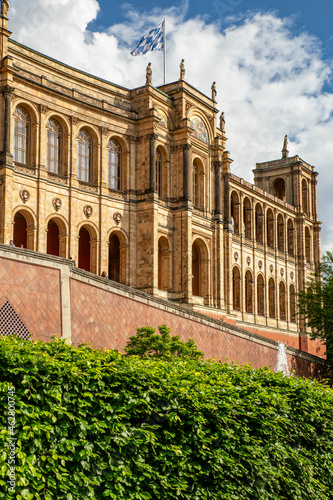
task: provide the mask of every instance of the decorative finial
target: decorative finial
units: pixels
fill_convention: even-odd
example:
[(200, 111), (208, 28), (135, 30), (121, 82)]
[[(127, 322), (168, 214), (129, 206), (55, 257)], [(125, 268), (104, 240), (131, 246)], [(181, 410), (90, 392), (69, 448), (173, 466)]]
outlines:
[(7, 17), (9, 8), (9, 4), (7, 0), (1, 0), (1, 15), (5, 17)]
[(216, 101), (217, 92), (216, 89), (216, 82), (214, 81), (211, 87), (212, 95), (212, 99), (215, 103)]
[(225, 130), (225, 121), (224, 112), (221, 112), (220, 119), (220, 129), (224, 134)]
[(287, 148), (288, 146), (288, 140), (287, 135), (285, 135), (283, 144), (283, 148), (281, 152), (282, 152), (282, 158), (288, 158), (288, 154), (289, 152)]
[(147, 67), (146, 70), (146, 85), (151, 85), (152, 83), (152, 73), (151, 62), (149, 62)]
[(180, 76), (179, 80), (184, 80), (185, 78), (185, 70), (184, 59), (182, 59), (180, 65)]

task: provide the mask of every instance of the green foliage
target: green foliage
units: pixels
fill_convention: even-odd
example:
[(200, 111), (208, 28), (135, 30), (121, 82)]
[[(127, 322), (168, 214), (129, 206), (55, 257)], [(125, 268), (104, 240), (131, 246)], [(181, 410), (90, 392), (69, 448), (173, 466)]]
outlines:
[(328, 252), (323, 256), (321, 265), (306, 285), (306, 290), (300, 292), (298, 296), (298, 306), (300, 314), (304, 316), (306, 323), (311, 329), (310, 337), (314, 339), (318, 338), (324, 341), (326, 348), (326, 353), (328, 361), (332, 362), (333, 358), (333, 254)]
[(175, 355), (181, 358), (193, 358), (198, 359), (204, 356), (203, 352), (199, 351), (193, 339), (190, 339), (186, 342), (181, 341), (179, 336), (170, 336), (170, 329), (165, 325), (158, 326), (159, 334), (155, 334), (156, 330), (150, 326), (139, 328), (138, 327), (136, 335), (131, 336), (124, 351), (129, 355), (137, 355), (142, 357), (146, 356), (161, 357), (167, 358)]
[[(0, 447), (3, 451), (0, 466), (0, 499), (67, 500), (107, 499), (126, 500), (244, 500), (248, 499), (271, 500), (325, 500), (332, 498), (333, 484), (333, 394), (332, 390), (317, 382), (275, 374), (267, 369), (255, 370), (217, 362), (171, 357), (167, 359), (124, 356), (114, 351), (97, 351), (88, 346), (71, 347), (61, 340), (45, 343), (9, 338), (0, 338)], [(15, 388), (17, 453), (16, 458), (16, 493), (7, 492), (8, 466), (7, 390), (12, 384)]]

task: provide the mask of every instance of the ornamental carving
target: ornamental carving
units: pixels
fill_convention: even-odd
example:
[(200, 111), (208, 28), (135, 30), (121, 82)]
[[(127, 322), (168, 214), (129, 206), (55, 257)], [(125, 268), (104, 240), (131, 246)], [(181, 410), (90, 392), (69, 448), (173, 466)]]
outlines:
[(234, 254), (234, 258), (237, 263), (238, 260), (238, 256), (239, 258), (238, 252), (235, 252)]
[(56, 211), (58, 212), (62, 205), (62, 203), (60, 199), (61, 198), (53, 198), (52, 203), (53, 206)]
[(249, 267), (251, 263), (251, 258), (248, 256), (246, 260), (246, 261), (248, 265)]
[(21, 190), (19, 194), (21, 199), (22, 199), (23, 203), (25, 203), (29, 200), (30, 196), (30, 194), (27, 190), (23, 189), (25, 190)]
[(75, 117), (72, 116), (71, 119), (72, 125), (77, 126), (79, 124), (80, 120), (79, 118)]
[(282, 268), (281, 267), (280, 272), (281, 276), (284, 276), (284, 269)]
[(109, 129), (106, 127), (102, 127), (102, 135), (104, 136), (108, 134), (109, 133)]
[(294, 272), (291, 272), (290, 275), (290, 277), (293, 281), (294, 277)]
[(258, 264), (259, 269), (262, 269), (263, 264), (261, 260), (260, 261), (259, 259)]
[(113, 218), (115, 222), (117, 225), (121, 222), (122, 216), (119, 212), (115, 212), (117, 213), (114, 213)]
[(46, 114), (49, 108), (46, 105), (40, 104), (39, 109), (40, 107), (40, 111), (42, 114)]
[(83, 209), (84, 214), (88, 219), (92, 215), (93, 211), (92, 207), (89, 205), (85, 205)]
[(274, 268), (272, 264), (269, 266), (269, 269), (272, 274), (274, 269)]

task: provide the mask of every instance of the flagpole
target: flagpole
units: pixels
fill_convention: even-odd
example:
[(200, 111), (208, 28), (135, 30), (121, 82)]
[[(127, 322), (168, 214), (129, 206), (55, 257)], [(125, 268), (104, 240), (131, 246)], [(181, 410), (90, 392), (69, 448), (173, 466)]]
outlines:
[(164, 17), (163, 26), (163, 37), (164, 55), (164, 86), (166, 83), (166, 38), (165, 23), (165, 19)]

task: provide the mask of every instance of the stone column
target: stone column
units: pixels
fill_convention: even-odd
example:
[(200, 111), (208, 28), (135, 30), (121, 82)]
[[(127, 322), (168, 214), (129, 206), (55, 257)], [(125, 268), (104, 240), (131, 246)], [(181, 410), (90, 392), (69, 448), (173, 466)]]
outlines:
[(222, 209), (221, 204), (221, 180), (222, 162), (220, 161), (216, 161), (215, 164), (215, 213), (217, 214), (221, 214)]
[(3, 88), (3, 92), (5, 103), (4, 129), (4, 158), (5, 163), (12, 163), (13, 157), (11, 153), (11, 99), (14, 88), (7, 85)]
[(189, 162), (190, 157), (189, 153), (191, 148), (191, 144), (187, 144), (183, 146), (183, 194), (184, 198), (186, 201), (190, 201), (190, 160)]
[(149, 135), (150, 143), (150, 159), (149, 180), (149, 190), (152, 192), (156, 192), (156, 141), (158, 137), (158, 135), (153, 133)]

